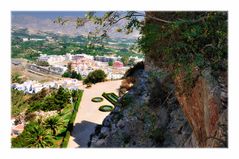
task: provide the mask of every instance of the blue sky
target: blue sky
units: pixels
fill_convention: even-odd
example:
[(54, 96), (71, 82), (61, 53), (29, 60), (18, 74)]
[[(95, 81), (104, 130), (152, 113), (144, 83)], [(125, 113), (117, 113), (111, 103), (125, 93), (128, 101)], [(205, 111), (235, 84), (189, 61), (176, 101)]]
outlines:
[[(12, 14), (14, 16), (30, 16), (42, 19), (54, 19), (60, 16), (61, 17), (69, 16), (72, 17), (84, 17), (86, 12), (82, 11), (13, 11)], [(105, 13), (101, 11), (102, 12), (96, 12), (97, 17), (98, 16), (101, 16)]]

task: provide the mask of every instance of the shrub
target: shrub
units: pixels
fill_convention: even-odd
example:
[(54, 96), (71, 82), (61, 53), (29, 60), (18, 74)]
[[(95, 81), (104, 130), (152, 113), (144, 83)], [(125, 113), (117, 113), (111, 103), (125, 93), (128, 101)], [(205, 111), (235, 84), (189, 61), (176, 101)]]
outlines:
[(94, 84), (98, 82), (103, 82), (107, 76), (104, 71), (99, 69), (100, 70), (96, 70), (94, 71), (89, 73), (85, 80), (82, 82), (85, 84), (92, 83)]

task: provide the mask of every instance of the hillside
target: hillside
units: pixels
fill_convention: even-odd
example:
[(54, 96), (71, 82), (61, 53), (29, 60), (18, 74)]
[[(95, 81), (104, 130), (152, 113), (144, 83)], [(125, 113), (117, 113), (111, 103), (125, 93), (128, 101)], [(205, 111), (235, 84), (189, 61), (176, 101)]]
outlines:
[(84, 53), (95, 56), (96, 55), (105, 55), (128, 56), (134, 56), (143, 57), (143, 54), (139, 52), (137, 48), (135, 48), (135, 44), (136, 40), (132, 39), (117, 39), (109, 38), (102, 40), (99, 38), (90, 38), (83, 36), (77, 36), (61, 35), (51, 32), (38, 31), (37, 33), (32, 34), (27, 28), (23, 29), (19, 29), (13, 28), (12, 31), (12, 58), (24, 58), (30, 60), (35, 60), (40, 54), (55, 55), (63, 55), (67, 53), (76, 54)]

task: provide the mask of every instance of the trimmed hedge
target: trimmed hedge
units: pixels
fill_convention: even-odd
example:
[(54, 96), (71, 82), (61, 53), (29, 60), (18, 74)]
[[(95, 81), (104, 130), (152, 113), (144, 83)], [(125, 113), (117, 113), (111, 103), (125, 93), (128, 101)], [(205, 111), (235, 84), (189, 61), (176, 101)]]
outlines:
[(61, 142), (61, 147), (64, 148), (66, 148), (67, 147), (70, 136), (70, 131), (67, 131), (62, 143)]
[(103, 112), (109, 112), (113, 110), (114, 109), (113, 106), (107, 105), (103, 105), (99, 107), (99, 110)]
[(78, 95), (78, 99), (76, 103), (74, 103), (74, 107), (73, 112), (71, 118), (68, 123), (67, 130), (66, 134), (61, 145), (62, 148), (66, 148), (70, 137), (70, 133), (73, 129), (73, 125), (76, 117), (76, 115), (78, 111), (80, 104), (83, 93), (83, 90), (79, 90)]
[(103, 100), (103, 98), (99, 97), (95, 97), (90, 100), (93, 102), (102, 102)]
[(118, 99), (119, 97), (114, 93), (105, 93), (105, 92), (101, 95), (108, 100), (108, 101), (114, 105), (116, 105), (118, 103)]

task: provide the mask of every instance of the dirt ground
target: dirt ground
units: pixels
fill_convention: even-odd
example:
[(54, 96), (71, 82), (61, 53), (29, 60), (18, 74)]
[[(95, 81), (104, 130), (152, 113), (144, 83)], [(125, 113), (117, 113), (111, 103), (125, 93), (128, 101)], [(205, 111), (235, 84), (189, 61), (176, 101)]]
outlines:
[(23, 59), (11, 59), (13, 60), (21, 62), (21, 64), (17, 65), (11, 64), (11, 74), (15, 74), (17, 73), (21, 75), (23, 77), (21, 78), (26, 78), (28, 80), (36, 80), (40, 82), (46, 82), (48, 81), (61, 79), (61, 77), (59, 76), (48, 75), (42, 76), (28, 71), (26, 67), (26, 66), (28, 63), (27, 64), (27, 60)]

